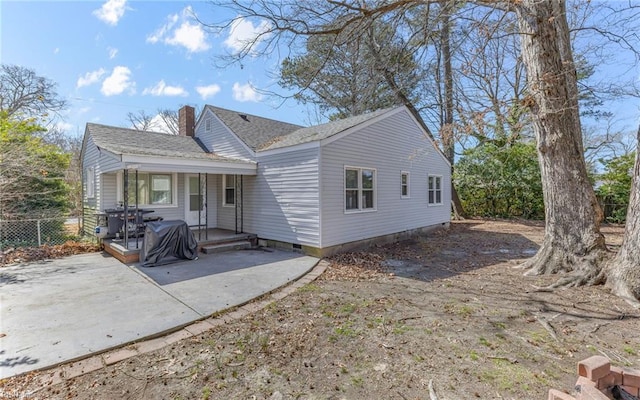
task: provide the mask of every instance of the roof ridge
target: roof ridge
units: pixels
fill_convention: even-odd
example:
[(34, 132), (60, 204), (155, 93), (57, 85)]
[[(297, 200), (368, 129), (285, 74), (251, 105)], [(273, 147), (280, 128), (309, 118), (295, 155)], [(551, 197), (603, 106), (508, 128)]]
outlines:
[(252, 117), (259, 118), (265, 120), (271, 121), (282, 124), (286, 124), (296, 126), (303, 128), (306, 127), (306, 126), (288, 122), (272, 118), (260, 116), (261, 115), (251, 114), (242, 111), (234, 110), (208, 104), (204, 107), (210, 107), (208, 108), (216, 109), (228, 112), (237, 113), (240, 115), (244, 115), (247, 117)]

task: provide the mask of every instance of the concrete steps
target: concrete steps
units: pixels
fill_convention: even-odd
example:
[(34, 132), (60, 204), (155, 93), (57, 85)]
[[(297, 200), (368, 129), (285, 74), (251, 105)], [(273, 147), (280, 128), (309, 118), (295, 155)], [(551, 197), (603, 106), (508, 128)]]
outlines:
[(249, 240), (242, 240), (240, 241), (234, 241), (226, 243), (218, 244), (207, 245), (202, 247), (201, 251), (206, 254), (212, 254), (230, 251), (249, 249), (253, 246)]

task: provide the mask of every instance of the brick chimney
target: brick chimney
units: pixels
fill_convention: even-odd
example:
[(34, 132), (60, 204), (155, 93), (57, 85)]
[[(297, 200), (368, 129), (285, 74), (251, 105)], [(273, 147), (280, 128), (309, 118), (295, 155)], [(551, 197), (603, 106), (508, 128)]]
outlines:
[(184, 136), (189, 136), (193, 137), (195, 130), (195, 109), (190, 106), (186, 105), (179, 109), (178, 116), (178, 121), (179, 135)]

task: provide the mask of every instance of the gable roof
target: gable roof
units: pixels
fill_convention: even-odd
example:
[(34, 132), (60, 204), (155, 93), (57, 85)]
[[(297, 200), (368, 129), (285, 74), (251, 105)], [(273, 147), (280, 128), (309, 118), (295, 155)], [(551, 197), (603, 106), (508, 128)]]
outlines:
[(193, 159), (203, 159), (226, 162), (245, 162), (207, 152), (197, 139), (187, 136), (182, 136), (156, 132), (141, 131), (92, 123), (87, 123), (86, 132), (91, 135), (95, 145), (117, 155), (132, 155), (173, 157)]
[(269, 150), (322, 140), (352, 128), (397, 108), (393, 107), (309, 127), (306, 127), (248, 114), (208, 105), (205, 108), (210, 110), (241, 140), (253, 151)]
[(216, 115), (229, 129), (253, 151), (260, 150), (261, 147), (278, 137), (287, 135), (303, 127), (303, 126), (288, 123), (244, 113), (208, 105), (204, 109), (208, 109)]
[(269, 150), (286, 147), (323, 140), (352, 128), (356, 126), (364, 123), (398, 108), (399, 107), (392, 107), (371, 112), (326, 123), (314, 126), (302, 128), (288, 134), (277, 137), (265, 144), (258, 150)]

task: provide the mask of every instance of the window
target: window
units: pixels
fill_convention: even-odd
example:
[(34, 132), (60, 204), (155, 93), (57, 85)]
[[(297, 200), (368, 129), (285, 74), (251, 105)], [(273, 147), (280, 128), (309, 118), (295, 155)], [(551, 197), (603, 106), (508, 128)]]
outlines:
[(205, 118), (205, 130), (206, 132), (210, 132), (211, 131), (212, 123), (211, 118), (207, 118), (206, 120)]
[(409, 198), (409, 172), (403, 172), (405, 171), (401, 172), (401, 198)]
[[(128, 177), (128, 196), (127, 201), (129, 205), (135, 205), (137, 200), (138, 205), (171, 206), (177, 205), (176, 196), (177, 184), (175, 174), (149, 173), (138, 173), (137, 184), (137, 199), (136, 198), (136, 176), (135, 172), (129, 172)], [(122, 174), (118, 174), (118, 201), (124, 198), (122, 191), (123, 183), (123, 178)]]
[(360, 211), (375, 210), (375, 177), (376, 171), (373, 169), (346, 167), (345, 170), (345, 210), (351, 212)]
[(442, 204), (442, 176), (433, 176), (429, 175), (428, 178), (428, 204), (433, 205), (438, 205)]
[(235, 206), (235, 189), (236, 179), (235, 175), (223, 175), (223, 206)]
[(93, 167), (88, 167), (90, 168), (86, 168), (85, 176), (86, 188), (86, 197), (89, 198), (94, 198), (95, 196), (95, 171)]

